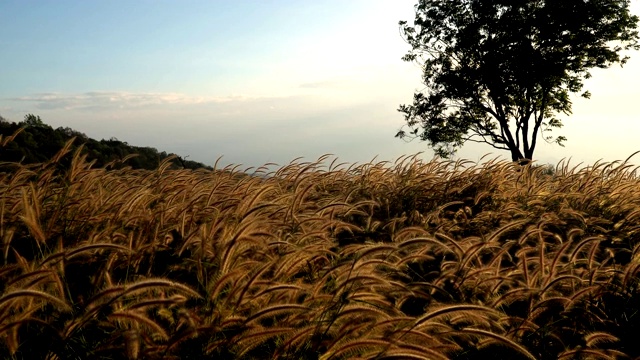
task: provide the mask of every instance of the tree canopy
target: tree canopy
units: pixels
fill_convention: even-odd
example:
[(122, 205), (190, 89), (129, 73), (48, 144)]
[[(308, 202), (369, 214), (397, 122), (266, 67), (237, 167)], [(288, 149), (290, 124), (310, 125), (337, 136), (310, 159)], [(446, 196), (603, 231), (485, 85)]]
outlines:
[(509, 151), (513, 161), (532, 159), (538, 137), (562, 145), (566, 137), (549, 135), (550, 130), (563, 126), (558, 114), (571, 115), (570, 93), (579, 93), (587, 99), (591, 94), (583, 89), (583, 79), (589, 79), (591, 68), (606, 68), (615, 63), (624, 64), (628, 58), (622, 51), (639, 49), (637, 28), (638, 17), (630, 13), (629, 0), (420, 0), (415, 7), (414, 25), (400, 21), (401, 34), (412, 48), (402, 60), (419, 63), (423, 70), (425, 89), (414, 94), (413, 105), (400, 105), (399, 111), (404, 113), (408, 130), (401, 129), (395, 136), (401, 138), (418, 138), (429, 143), (440, 157), (448, 157), (467, 141), (489, 144), (495, 148)]

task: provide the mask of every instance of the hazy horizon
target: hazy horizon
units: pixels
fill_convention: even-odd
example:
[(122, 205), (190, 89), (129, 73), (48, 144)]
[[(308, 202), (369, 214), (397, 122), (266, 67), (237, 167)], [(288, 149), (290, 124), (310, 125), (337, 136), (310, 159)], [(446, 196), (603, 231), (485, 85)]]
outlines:
[[(0, 5), (0, 42), (5, 54), (0, 63), (4, 71), (0, 75), (0, 115), (11, 121), (21, 121), (26, 113), (38, 114), (47, 124), (72, 128), (96, 139), (115, 137), (136, 146), (149, 146), (211, 165), (222, 155), (222, 164), (243, 164), (243, 168), (272, 162), (283, 165), (300, 156), (309, 162), (328, 152), (348, 163), (391, 160), (421, 151), (427, 161), (434, 155), (424, 142), (407, 143), (393, 137), (405, 121), (397, 106), (411, 102), (415, 91), (423, 88), (419, 66), (399, 60), (409, 48), (399, 35), (398, 20), (412, 20), (415, 0), (293, 1), (129, 1), (117, 0), (106, 2), (66, 1), (3, 1)], [(632, 52), (626, 66), (592, 71), (593, 78), (586, 81), (585, 89), (593, 93), (590, 100), (574, 97), (573, 116), (562, 118), (566, 127), (553, 132), (568, 137), (565, 148), (539, 141), (534, 157), (540, 163), (553, 163), (571, 157), (571, 163), (623, 160), (640, 148), (634, 139), (640, 128), (635, 122), (640, 110), (633, 102), (640, 94), (635, 84), (640, 76), (640, 52)], [(486, 153), (508, 157), (507, 153), (486, 145), (468, 144), (456, 157), (477, 161)], [(638, 14), (637, 2), (632, 3), (632, 10)]]

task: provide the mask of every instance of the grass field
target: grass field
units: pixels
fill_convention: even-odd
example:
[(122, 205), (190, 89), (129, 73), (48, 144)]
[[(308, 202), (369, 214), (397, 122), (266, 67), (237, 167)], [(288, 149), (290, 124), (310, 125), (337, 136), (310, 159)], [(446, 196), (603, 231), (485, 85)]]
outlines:
[[(232, 167), (212, 171), (170, 170), (167, 160), (155, 171), (94, 169), (79, 153), (68, 153), (68, 147), (48, 163), (35, 165), (0, 164), (0, 358), (17, 359), (396, 359), (619, 359), (640, 357), (640, 291), (639, 287), (640, 185), (635, 169), (623, 162), (595, 164), (581, 170), (562, 163), (552, 172), (537, 166), (520, 167), (507, 162), (491, 161), (481, 164), (439, 161), (423, 162), (414, 157), (399, 158), (395, 163), (339, 164), (327, 156), (315, 162), (295, 162), (275, 170), (251, 169), (261, 176), (249, 176)], [(60, 165), (63, 158), (73, 158), (70, 166)]]

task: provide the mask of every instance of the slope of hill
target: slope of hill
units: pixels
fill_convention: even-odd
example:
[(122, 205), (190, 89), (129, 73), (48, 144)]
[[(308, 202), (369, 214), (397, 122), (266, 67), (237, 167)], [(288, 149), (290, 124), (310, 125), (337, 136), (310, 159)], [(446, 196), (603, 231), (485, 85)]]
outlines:
[[(4, 147), (0, 151), (0, 162), (19, 162), (23, 164), (30, 164), (46, 162), (59, 152), (68, 141), (75, 137), (71, 150), (75, 151), (78, 147), (83, 146), (82, 152), (87, 155), (87, 160), (91, 161), (95, 160), (95, 167), (101, 167), (113, 161), (121, 160), (128, 156), (136, 154), (135, 156), (126, 161), (125, 165), (120, 164), (116, 166), (130, 166), (134, 169), (145, 169), (149, 170), (156, 169), (162, 160), (174, 154), (169, 154), (163, 151), (159, 152), (156, 148), (134, 146), (114, 138), (107, 140), (97, 140), (90, 138), (84, 134), (68, 127), (59, 127), (55, 129), (41, 120), (39, 116), (28, 114), (23, 121), (17, 123), (8, 121), (0, 116), (0, 136), (5, 139), (20, 131), (18, 135)], [(183, 157), (178, 156), (174, 162), (174, 167), (182, 167), (188, 169), (211, 168), (201, 163), (184, 159)]]

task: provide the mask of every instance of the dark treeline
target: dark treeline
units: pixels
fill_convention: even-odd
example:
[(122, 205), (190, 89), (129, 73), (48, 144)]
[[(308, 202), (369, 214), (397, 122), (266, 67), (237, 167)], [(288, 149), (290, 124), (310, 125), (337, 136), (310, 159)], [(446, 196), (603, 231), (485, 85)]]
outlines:
[[(22, 122), (12, 122), (0, 117), (0, 139), (6, 139), (14, 134), (22, 128), (23, 130), (11, 141), (7, 142), (5, 146), (0, 148), (0, 162), (18, 162), (24, 164), (42, 163), (49, 160), (62, 149), (69, 140), (75, 137), (71, 150), (75, 151), (78, 147), (83, 146), (82, 153), (87, 155), (87, 160), (91, 161), (95, 160), (94, 166), (102, 167), (116, 160), (115, 168), (129, 166), (134, 169), (155, 169), (163, 159), (173, 155), (164, 151), (160, 152), (155, 148), (134, 146), (128, 144), (113, 137), (108, 140), (95, 140), (80, 132), (68, 127), (59, 127), (55, 129), (43, 122), (39, 116), (27, 114)], [(174, 167), (192, 169), (204, 168), (211, 169), (210, 167), (198, 162), (188, 160), (179, 156), (173, 161)], [(119, 161), (132, 154), (138, 154), (129, 159), (123, 164)]]

